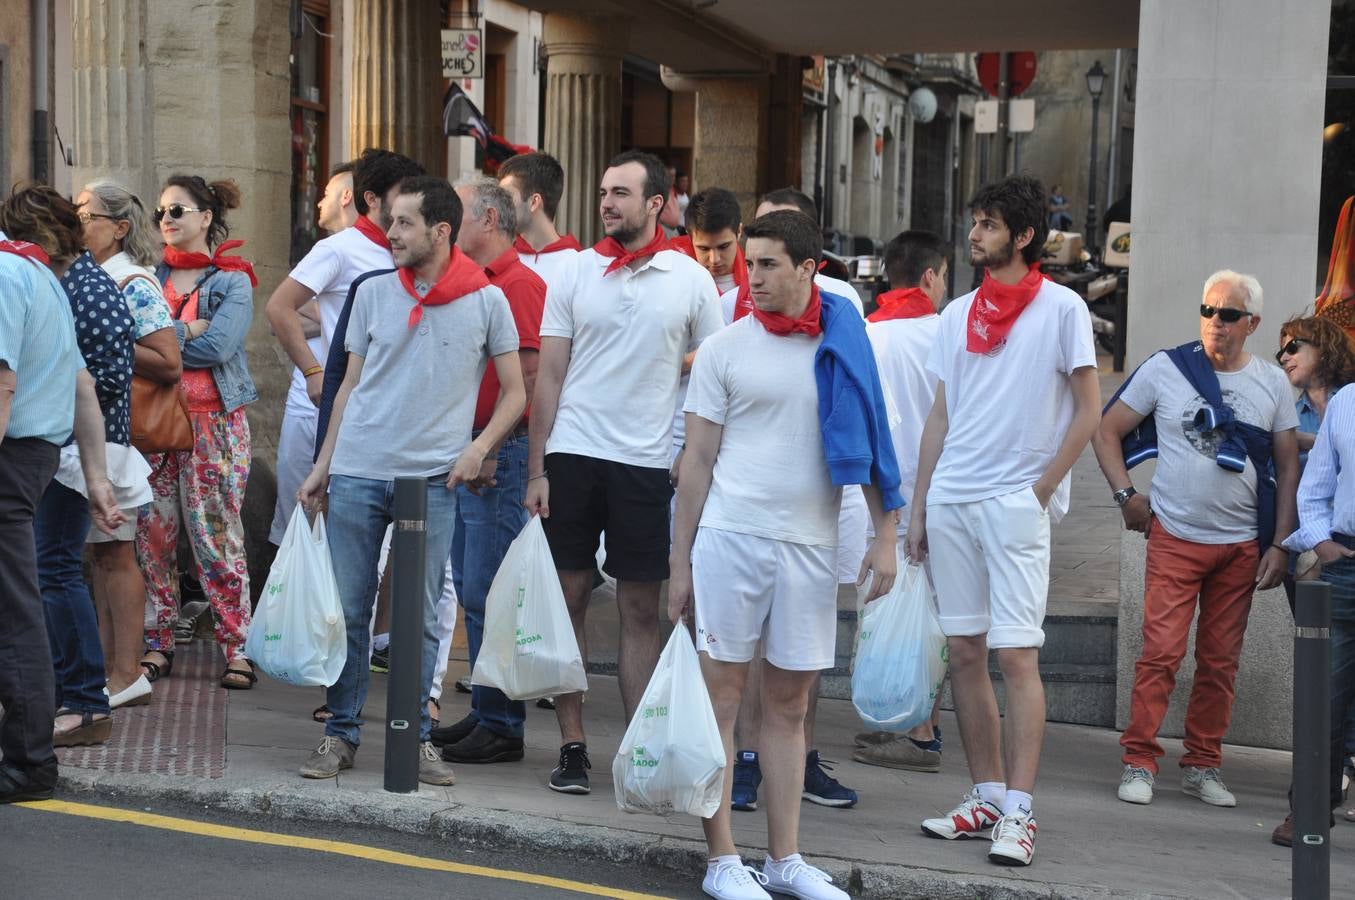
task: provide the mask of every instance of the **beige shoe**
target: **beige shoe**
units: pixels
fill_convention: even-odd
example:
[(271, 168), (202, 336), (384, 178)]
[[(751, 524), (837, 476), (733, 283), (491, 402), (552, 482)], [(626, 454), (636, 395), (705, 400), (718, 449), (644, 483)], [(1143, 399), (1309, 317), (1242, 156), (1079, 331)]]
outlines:
[(911, 740), (901, 736), (896, 739), (861, 747), (854, 751), (852, 757), (855, 761), (870, 765), (922, 772), (934, 773), (940, 771), (941, 752), (920, 748)]
[(854, 742), (857, 747), (867, 747), (886, 743), (897, 739), (902, 736), (900, 735), (884, 731), (872, 731), (870, 732), (862, 732), (855, 735)]
[(418, 779), (421, 783), (438, 786), (449, 786), (455, 784), (455, 778), (451, 765), (443, 760), (437, 748), (429, 740), (420, 744), (419, 756)]
[(340, 770), (352, 768), (356, 751), (355, 747), (338, 737), (326, 735), (320, 744), (300, 769), (299, 773), (302, 777), (316, 779), (336, 777)]

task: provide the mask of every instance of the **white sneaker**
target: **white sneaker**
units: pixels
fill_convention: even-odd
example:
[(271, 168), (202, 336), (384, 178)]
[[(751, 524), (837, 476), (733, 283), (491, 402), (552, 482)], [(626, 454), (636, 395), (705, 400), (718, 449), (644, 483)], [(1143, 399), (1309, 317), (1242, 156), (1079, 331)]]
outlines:
[(1145, 768), (1125, 765), (1118, 791), (1118, 798), (1125, 802), (1144, 805), (1152, 803), (1155, 777), (1150, 771)]
[(1003, 865), (1016, 865), (1027, 866), (1031, 864), (1034, 853), (1033, 849), (1037, 828), (1035, 818), (1031, 816), (1016, 813), (1002, 816), (995, 827), (992, 836), (993, 845), (988, 854), (989, 861)]
[(993, 804), (983, 800), (975, 786), (968, 792), (960, 804), (943, 817), (927, 819), (920, 824), (923, 832), (930, 836), (950, 840), (983, 837), (985, 832), (992, 828), (1002, 816), (1000, 808)]
[(1183, 767), (1182, 788), (1184, 793), (1198, 798), (1210, 805), (1218, 807), (1236, 807), (1236, 799), (1221, 780), (1218, 768), (1212, 767), (1205, 768), (1193, 767)]
[(749, 866), (744, 865), (741, 859), (727, 859), (708, 867), (702, 886), (704, 893), (719, 900), (773, 900), (761, 885), (767, 884), (767, 878), (759, 871)]
[(800, 854), (794, 854), (779, 862), (775, 862), (769, 857), (765, 860), (762, 872), (766, 886), (772, 891), (793, 896), (805, 900), (849, 900), (849, 895), (833, 885), (831, 877), (821, 870), (804, 862)]

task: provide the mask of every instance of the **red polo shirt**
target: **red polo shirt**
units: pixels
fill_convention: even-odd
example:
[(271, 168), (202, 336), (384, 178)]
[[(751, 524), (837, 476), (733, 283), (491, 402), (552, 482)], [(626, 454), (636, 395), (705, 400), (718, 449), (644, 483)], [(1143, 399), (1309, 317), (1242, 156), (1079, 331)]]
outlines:
[[(511, 248), (490, 263), (484, 270), (491, 284), (501, 289), (507, 298), (519, 335), (520, 350), (540, 350), (540, 330), (546, 294), (546, 283), (522, 262), (516, 249)], [(480, 388), (473, 427), (477, 431), (482, 429), (489, 423), (500, 389), (500, 383), (491, 359)]]

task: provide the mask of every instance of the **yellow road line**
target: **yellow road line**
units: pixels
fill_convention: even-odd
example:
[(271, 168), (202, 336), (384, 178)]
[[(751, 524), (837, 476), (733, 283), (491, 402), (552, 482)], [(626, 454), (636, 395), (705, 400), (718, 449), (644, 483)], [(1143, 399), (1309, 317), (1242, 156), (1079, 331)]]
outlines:
[(15, 804), (33, 810), (58, 813), (174, 831), (207, 837), (335, 854), (412, 868), (475, 876), (534, 885), (618, 900), (662, 900), (658, 896), (526, 872), (488, 868), (381, 849), (354, 843), (266, 832), (128, 810), (55, 800)]

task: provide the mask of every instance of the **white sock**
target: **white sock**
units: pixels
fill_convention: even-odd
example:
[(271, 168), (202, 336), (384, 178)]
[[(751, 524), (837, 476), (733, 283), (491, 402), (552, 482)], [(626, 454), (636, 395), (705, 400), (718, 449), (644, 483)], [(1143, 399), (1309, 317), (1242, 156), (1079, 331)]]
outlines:
[(373, 636), (372, 643), (373, 650), (377, 652), (387, 649), (390, 643), (390, 638), (389, 633), (382, 633)]
[(1033, 810), (1033, 796), (1029, 793), (1009, 789), (1006, 793), (1006, 797), (1003, 806), (1004, 815), (1020, 814), (1030, 816)]
[(975, 784), (981, 799), (998, 807), (1003, 808), (1007, 795), (1005, 783), (999, 782), (985, 782)]
[(722, 864), (728, 863), (742, 865), (741, 857), (736, 854), (731, 855), (708, 858), (708, 868), (712, 869)]
[(765, 865), (768, 865), (779, 868), (789, 863), (802, 860), (801, 854), (797, 852), (780, 859), (774, 859), (767, 855)]

